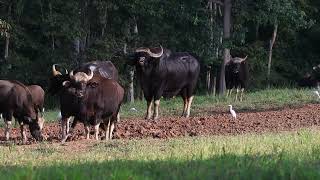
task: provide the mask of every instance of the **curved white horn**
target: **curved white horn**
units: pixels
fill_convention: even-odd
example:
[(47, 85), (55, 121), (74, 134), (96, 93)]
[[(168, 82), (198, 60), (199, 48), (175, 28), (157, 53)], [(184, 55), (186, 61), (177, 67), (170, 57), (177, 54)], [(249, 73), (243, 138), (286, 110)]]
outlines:
[(243, 62), (244, 61), (247, 59), (248, 55), (247, 54), (245, 58), (242, 58)]
[(53, 64), (52, 66), (52, 70), (53, 76), (62, 75), (61, 72), (57, 71), (55, 67), (57, 64)]
[(91, 80), (93, 77), (93, 72), (90, 68), (90, 74), (89, 75), (85, 74), (86, 76), (87, 81)]
[(72, 70), (69, 75), (71, 79), (75, 79), (74, 78), (73, 70)]
[(142, 47), (137, 49), (136, 48), (135, 52), (144, 52), (149, 53), (150, 51), (150, 49), (148, 48), (144, 48)]
[(148, 52), (151, 57), (158, 58), (162, 56), (164, 51), (162, 46), (160, 44), (161, 52), (159, 53), (152, 53), (149, 48), (149, 52)]

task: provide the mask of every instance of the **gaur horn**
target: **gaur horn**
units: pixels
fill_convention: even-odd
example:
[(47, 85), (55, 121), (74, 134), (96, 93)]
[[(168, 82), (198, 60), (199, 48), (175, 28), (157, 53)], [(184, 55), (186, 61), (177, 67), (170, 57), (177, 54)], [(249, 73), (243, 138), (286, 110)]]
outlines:
[(147, 53), (151, 50), (148, 48), (138, 48), (138, 50), (137, 48), (135, 52), (146, 52)]
[(85, 74), (87, 81), (91, 80), (93, 77), (93, 72), (90, 68), (90, 74), (89, 75)]
[(149, 52), (148, 52), (151, 57), (158, 58), (162, 56), (163, 54), (163, 49), (161, 45), (160, 44), (161, 52), (159, 53), (152, 53), (149, 48)]
[(245, 61), (247, 59), (248, 55), (247, 54), (245, 58), (242, 58), (242, 61)]
[(161, 45), (160, 44), (161, 52), (159, 53), (152, 53), (150, 49), (148, 48), (140, 48), (136, 49), (136, 52), (144, 52), (148, 53), (151, 57), (158, 58), (162, 56), (163, 54), (163, 49)]
[(246, 60), (248, 56), (244, 57), (246, 58), (242, 58), (236, 57), (232, 58), (232, 61), (235, 63), (241, 63)]
[(62, 75), (61, 72), (57, 71), (55, 67), (57, 64), (53, 64), (52, 66), (52, 70), (53, 76)]
[(74, 79), (74, 77), (73, 70), (72, 70), (69, 75), (70, 79)]

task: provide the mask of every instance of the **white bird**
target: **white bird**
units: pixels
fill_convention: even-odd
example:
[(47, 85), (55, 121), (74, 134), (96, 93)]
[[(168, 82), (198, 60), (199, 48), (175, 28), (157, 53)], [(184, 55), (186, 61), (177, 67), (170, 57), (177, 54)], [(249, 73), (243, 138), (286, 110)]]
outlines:
[(313, 91), (318, 97), (320, 100), (320, 96), (319, 91), (315, 90), (316, 91)]
[(137, 112), (138, 110), (137, 109), (133, 107), (134, 108), (129, 109), (132, 111), (133, 111)]
[(236, 115), (237, 116), (235, 111), (232, 109), (232, 105), (228, 105), (230, 108), (230, 112), (233, 118), (236, 119)]
[(57, 116), (58, 119), (60, 120), (62, 117), (61, 112), (60, 110)]

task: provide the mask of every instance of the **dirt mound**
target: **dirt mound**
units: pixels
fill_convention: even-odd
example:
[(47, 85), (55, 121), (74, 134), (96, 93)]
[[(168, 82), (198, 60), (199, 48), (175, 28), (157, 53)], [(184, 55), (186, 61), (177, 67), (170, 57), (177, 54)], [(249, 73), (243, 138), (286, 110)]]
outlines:
[[(164, 118), (154, 121), (149, 121), (141, 119), (124, 119), (118, 123), (115, 131), (114, 138), (120, 139), (145, 138), (170, 138), (182, 136), (216, 135), (232, 135), (248, 133), (278, 132), (283, 131), (287, 131), (297, 129), (304, 127), (316, 126), (320, 125), (320, 104), (311, 104), (299, 108), (291, 109), (287, 108), (277, 111), (251, 112), (238, 113), (238, 117), (235, 121), (228, 112), (201, 117), (184, 118), (170, 117)], [(58, 123), (51, 123), (45, 125), (44, 134), (48, 137), (47, 141), (52, 142), (59, 142), (61, 137), (60, 126)], [(82, 124), (78, 124), (72, 136), (69, 141), (84, 139), (84, 130)], [(11, 132), (11, 139), (16, 142), (20, 142), (20, 133), (19, 128), (13, 128)], [(4, 140), (4, 131), (3, 127), (0, 131), (0, 139), (2, 143)], [(29, 143), (33, 143), (35, 141), (29, 138)]]

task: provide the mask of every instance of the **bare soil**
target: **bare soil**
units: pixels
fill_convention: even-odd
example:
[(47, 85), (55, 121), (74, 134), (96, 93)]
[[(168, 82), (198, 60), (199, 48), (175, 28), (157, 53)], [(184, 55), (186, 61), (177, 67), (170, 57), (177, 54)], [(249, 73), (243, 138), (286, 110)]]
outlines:
[[(316, 126), (320, 126), (320, 104), (311, 104), (296, 108), (285, 108), (280, 110), (276, 110), (259, 112), (243, 112), (237, 114), (237, 119), (233, 119), (228, 111), (207, 115), (188, 118), (170, 117), (164, 117), (157, 120), (145, 120), (142, 118), (134, 118), (122, 119), (117, 125), (114, 134), (114, 138), (119, 139), (130, 139), (153, 138), (171, 138), (185, 136), (197, 136), (220, 135), (235, 135), (249, 133), (253, 133), (257, 134), (267, 132), (278, 132), (296, 130), (302, 128)], [(47, 138), (47, 142), (59, 142), (61, 138), (60, 127), (59, 122), (46, 124), (45, 125), (43, 133)], [(80, 122), (75, 129), (73, 134), (67, 141), (78, 141), (84, 139), (84, 131), (83, 126)], [(20, 139), (20, 128), (12, 128), (11, 133), (11, 140), (19, 145)], [(4, 129), (0, 128), (0, 141), (4, 144)], [(35, 143), (28, 131), (28, 144), (32, 144)]]

